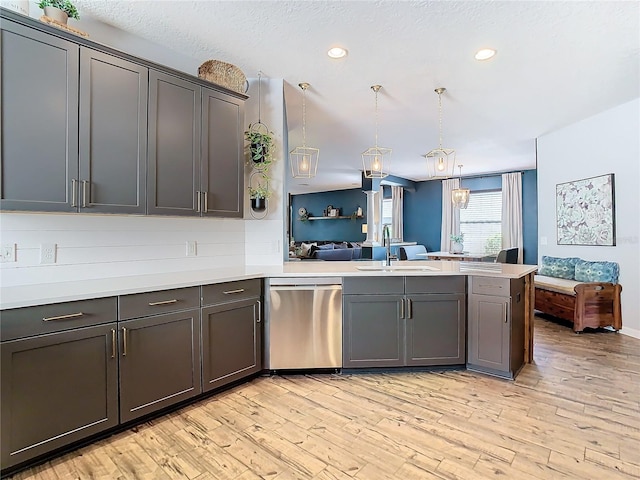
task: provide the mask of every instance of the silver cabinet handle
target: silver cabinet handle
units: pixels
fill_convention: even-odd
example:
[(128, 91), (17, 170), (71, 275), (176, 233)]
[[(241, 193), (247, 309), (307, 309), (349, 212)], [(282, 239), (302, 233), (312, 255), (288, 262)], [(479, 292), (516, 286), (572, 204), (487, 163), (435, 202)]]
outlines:
[(409, 298), (407, 298), (407, 318), (410, 319), (412, 318), (412, 300)]
[(207, 213), (208, 211), (208, 192), (204, 192), (204, 206), (203, 213)]
[[(261, 301), (259, 300), (257, 300), (257, 308), (258, 308), (257, 312), (257, 316), (256, 323), (260, 323), (261, 321)], [(254, 304), (254, 318), (255, 316), (255, 310), (256, 304)]]
[(149, 302), (148, 305), (151, 306), (159, 306), (177, 303), (178, 301), (177, 299), (174, 299), (170, 300), (154, 302)]
[(90, 181), (84, 180), (82, 182), (82, 207), (85, 208), (87, 207), (87, 203), (88, 187), (87, 189), (89, 182)]
[(222, 292), (225, 294), (234, 294), (241, 293), (245, 291), (245, 289), (241, 288), (239, 289), (227, 291)]
[(71, 205), (73, 207), (77, 207), (77, 184), (78, 180), (76, 179), (71, 179), (72, 196)]
[(196, 193), (197, 195), (197, 199), (196, 212), (200, 212), (202, 210), (200, 209), (201, 203), (201, 196), (202, 192), (201, 191), (197, 191)]
[(126, 356), (127, 354), (127, 328), (123, 327), (122, 326), (123, 338), (123, 356)]
[(401, 299), (400, 302), (400, 318), (405, 318), (405, 312), (404, 303), (404, 299)]
[(115, 358), (116, 356), (116, 350), (117, 346), (116, 339), (116, 331), (115, 329), (111, 329), (112, 337), (112, 353), (111, 358)]
[(63, 320), (82, 317), (85, 313), (80, 312), (76, 313), (50, 317), (43, 317), (43, 319), (42, 320), (46, 322), (50, 321)]

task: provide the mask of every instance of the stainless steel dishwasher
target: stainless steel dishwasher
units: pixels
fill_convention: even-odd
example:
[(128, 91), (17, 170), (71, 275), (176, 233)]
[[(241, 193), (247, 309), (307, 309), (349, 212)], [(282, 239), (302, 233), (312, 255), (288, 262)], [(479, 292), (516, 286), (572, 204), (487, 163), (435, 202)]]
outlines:
[(271, 370), (288, 369), (336, 369), (342, 367), (342, 278), (331, 277), (315, 278), (273, 278), (269, 279), (268, 324), (266, 335), (267, 350), (266, 367)]

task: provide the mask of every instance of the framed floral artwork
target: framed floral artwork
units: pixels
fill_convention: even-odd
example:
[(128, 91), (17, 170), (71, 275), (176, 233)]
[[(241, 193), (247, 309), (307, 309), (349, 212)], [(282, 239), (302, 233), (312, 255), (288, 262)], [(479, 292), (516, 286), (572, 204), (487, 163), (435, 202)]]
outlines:
[(557, 233), (557, 245), (582, 245), (615, 246), (615, 204), (614, 173), (600, 176), (564, 183), (556, 185)]

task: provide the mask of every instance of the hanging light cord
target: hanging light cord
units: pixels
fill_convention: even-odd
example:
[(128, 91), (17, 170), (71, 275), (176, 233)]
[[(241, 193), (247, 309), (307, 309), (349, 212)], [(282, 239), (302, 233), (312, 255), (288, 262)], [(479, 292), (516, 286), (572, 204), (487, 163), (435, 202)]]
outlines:
[(441, 151), (442, 149), (442, 110), (441, 93), (438, 93), (439, 111), (439, 147)]
[(378, 89), (374, 88), (375, 96), (375, 146), (377, 150), (378, 144)]
[(303, 87), (303, 123), (302, 127), (303, 137), (303, 148), (306, 148), (306, 91), (307, 87)]

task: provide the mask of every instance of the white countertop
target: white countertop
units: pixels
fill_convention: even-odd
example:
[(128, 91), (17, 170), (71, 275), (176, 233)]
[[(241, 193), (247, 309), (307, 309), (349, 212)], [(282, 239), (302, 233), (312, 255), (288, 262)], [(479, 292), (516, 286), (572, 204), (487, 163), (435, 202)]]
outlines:
[(414, 276), (463, 275), (519, 278), (536, 271), (538, 266), (489, 263), (482, 262), (422, 261), (395, 261), (391, 270), (377, 270), (373, 268), (382, 267), (383, 262), (377, 261), (300, 261), (286, 263), (280, 266), (254, 266), (188, 271), (76, 281), (38, 284), (0, 288), (0, 308), (5, 309), (112, 296), (146, 292), (256, 278), (273, 277), (307, 277), (311, 276), (324, 277), (363, 276)]

